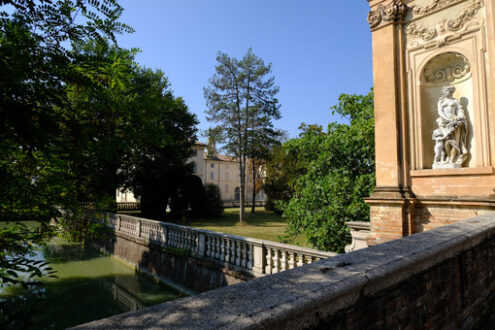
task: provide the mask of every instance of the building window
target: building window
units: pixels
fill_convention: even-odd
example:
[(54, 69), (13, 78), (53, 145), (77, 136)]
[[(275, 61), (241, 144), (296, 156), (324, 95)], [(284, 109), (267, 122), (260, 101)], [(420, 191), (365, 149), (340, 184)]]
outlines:
[(193, 164), (193, 174), (196, 174), (197, 172), (197, 166), (195, 162), (191, 163)]
[(197, 150), (193, 150), (193, 156), (197, 156)]
[(225, 180), (229, 180), (229, 174), (227, 171), (225, 174)]
[(213, 180), (214, 178), (214, 172), (210, 172), (210, 179)]
[(212, 162), (210, 165), (211, 168), (214, 168), (214, 164)]
[(225, 186), (225, 193), (228, 193), (228, 188), (229, 188), (227, 184)]
[(241, 188), (237, 187), (235, 189), (235, 199), (236, 201), (240, 201), (240, 189)]

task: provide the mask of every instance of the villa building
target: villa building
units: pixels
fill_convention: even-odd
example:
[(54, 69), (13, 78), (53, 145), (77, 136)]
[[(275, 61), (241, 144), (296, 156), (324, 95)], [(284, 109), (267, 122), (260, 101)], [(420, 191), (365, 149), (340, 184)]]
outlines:
[[(214, 144), (208, 148), (208, 144), (198, 142), (192, 147), (193, 155), (188, 159), (187, 163), (193, 163), (193, 174), (201, 178), (203, 184), (214, 184), (218, 186), (220, 191), (223, 202), (240, 201), (239, 161), (234, 158), (228, 156), (217, 154)], [(252, 201), (252, 169), (250, 160), (248, 160), (246, 170), (245, 201)], [(116, 190), (116, 202), (136, 202), (134, 195), (129, 190), (123, 191)], [(256, 201), (264, 201), (266, 196), (263, 190), (257, 192)], [(263, 179), (263, 171), (258, 172)]]

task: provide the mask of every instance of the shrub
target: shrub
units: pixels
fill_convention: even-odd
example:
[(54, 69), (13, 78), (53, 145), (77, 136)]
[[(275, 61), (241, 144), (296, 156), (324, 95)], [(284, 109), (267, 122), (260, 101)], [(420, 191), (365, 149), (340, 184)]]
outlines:
[(222, 216), (224, 208), (220, 193), (220, 190), (218, 186), (214, 184), (204, 184), (204, 197), (202, 210), (202, 215), (205, 216), (211, 217), (218, 216)]

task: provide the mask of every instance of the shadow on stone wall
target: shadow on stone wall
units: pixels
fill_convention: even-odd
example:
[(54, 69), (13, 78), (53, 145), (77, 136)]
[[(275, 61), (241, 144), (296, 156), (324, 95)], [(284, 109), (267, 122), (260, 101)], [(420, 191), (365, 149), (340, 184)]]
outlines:
[(240, 272), (230, 268), (227, 264), (221, 264), (216, 261), (205, 258), (199, 258), (194, 256), (186, 249), (159, 246), (152, 243), (145, 243), (145, 241), (119, 233), (109, 232), (104, 239), (96, 240), (92, 242), (106, 253), (117, 257), (137, 267), (141, 270), (148, 272), (165, 281), (169, 284), (175, 285), (180, 288), (189, 293), (193, 292), (198, 293), (246, 281), (255, 277), (248, 273)]

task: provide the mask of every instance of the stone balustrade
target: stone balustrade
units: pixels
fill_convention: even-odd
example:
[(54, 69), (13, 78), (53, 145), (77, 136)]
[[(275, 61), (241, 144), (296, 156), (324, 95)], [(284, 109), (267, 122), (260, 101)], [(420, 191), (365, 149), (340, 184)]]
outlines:
[(274, 274), (286, 270), (291, 269), (336, 255), (332, 252), (326, 252), (273, 242), (204, 230), (171, 223), (156, 221), (122, 214), (108, 213), (98, 213), (98, 221), (102, 221), (116, 232), (160, 246), (185, 249), (195, 256), (201, 258), (206, 258), (223, 264), (227, 264), (233, 268), (250, 273), (256, 276), (267, 274)]

